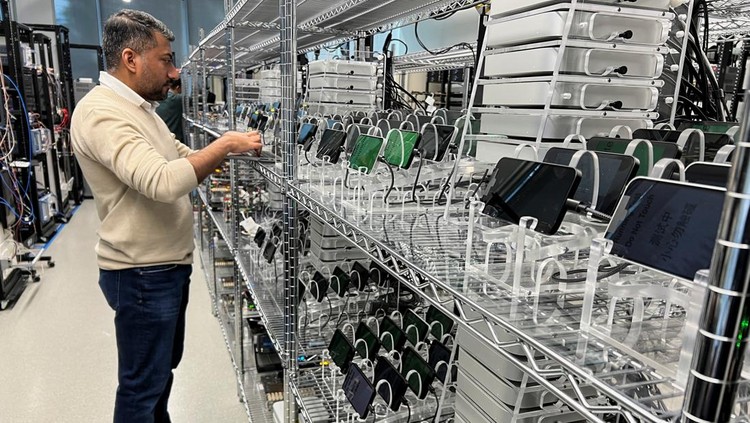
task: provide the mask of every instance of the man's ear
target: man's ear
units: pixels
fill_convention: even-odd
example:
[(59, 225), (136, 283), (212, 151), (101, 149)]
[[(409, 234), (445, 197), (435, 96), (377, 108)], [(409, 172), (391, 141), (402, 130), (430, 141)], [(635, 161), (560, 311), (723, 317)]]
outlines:
[(136, 73), (137, 68), (139, 67), (140, 55), (133, 50), (129, 48), (125, 48), (121, 54), (121, 61), (122, 65), (132, 73)]

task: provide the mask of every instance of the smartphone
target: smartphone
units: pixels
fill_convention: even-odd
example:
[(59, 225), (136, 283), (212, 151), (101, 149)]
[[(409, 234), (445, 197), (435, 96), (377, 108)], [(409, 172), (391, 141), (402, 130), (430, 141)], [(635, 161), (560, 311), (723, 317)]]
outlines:
[(254, 237), (254, 241), (257, 246), (261, 247), (266, 237), (266, 233), (264, 229), (262, 228), (258, 228)]
[(378, 357), (374, 372), (374, 383), (376, 387), (381, 380), (389, 382), (380, 386), (377, 390), (377, 392), (389, 406), (391, 410), (396, 411), (400, 408), (402, 401), (408, 387), (407, 382), (390, 362), (385, 357)]
[(430, 305), (426, 313), (426, 321), (430, 327), (430, 332), (437, 341), (442, 341), (444, 335), (451, 333), (454, 324), (454, 320), (435, 307)]
[(360, 135), (356, 142), (354, 149), (349, 159), (350, 161), (350, 168), (358, 171), (362, 168), (368, 174), (372, 172), (377, 162), (384, 140), (380, 137), (365, 135)]
[(481, 199), (485, 204), (484, 212), (489, 216), (517, 224), (523, 216), (530, 216), (536, 218), (538, 222), (535, 231), (545, 234), (551, 235), (557, 232), (567, 211), (566, 200), (573, 197), (581, 178), (581, 171), (571, 167), (505, 157), (499, 160)]
[[(650, 141), (653, 147), (653, 163), (649, 166), (648, 148), (643, 144), (639, 144), (635, 149), (633, 156), (637, 158), (640, 164), (638, 171), (636, 176), (648, 176), (650, 169), (655, 163), (664, 158), (679, 159), (682, 153), (679, 148), (675, 143), (660, 141)], [(611, 138), (603, 137), (593, 137), (587, 141), (587, 148), (594, 151), (624, 154), (632, 139)]]
[(350, 275), (338, 266), (334, 267), (333, 275), (331, 278), (331, 287), (336, 293), (339, 297), (343, 298), (346, 294), (350, 285), (351, 281)]
[(283, 231), (283, 226), (281, 222), (277, 221), (272, 225), (272, 233), (275, 238), (279, 240), (281, 240), (282, 235)]
[(351, 124), (347, 129), (346, 134), (346, 145), (345, 149), (347, 153), (351, 154), (353, 150), (360, 135), (367, 135), (373, 126), (359, 123)]
[(355, 354), (354, 348), (352, 344), (346, 336), (340, 329), (336, 329), (328, 347), (329, 353), (334, 364), (341, 369), (342, 373), (346, 374), (349, 369), (349, 366), (353, 359)]
[(318, 271), (316, 271), (310, 284), (310, 293), (318, 302), (322, 302), (326, 296), (328, 289), (330, 285), (330, 280), (324, 276)]
[(410, 309), (408, 309), (404, 314), (402, 325), (402, 327), (406, 335), (407, 339), (412, 345), (416, 346), (419, 342), (423, 342), (426, 338), (429, 331), (429, 327), (426, 321), (419, 316)]
[[(392, 128), (389, 120), (385, 119), (379, 119), (377, 122), (376, 127), (380, 129), (381, 135), (381, 136), (385, 137)], [(394, 127), (397, 129), (398, 127), (399, 126)]]
[(316, 157), (322, 160), (327, 157), (330, 163), (334, 164), (338, 162), (341, 154), (342, 148), (346, 140), (346, 133), (342, 131), (330, 129), (326, 129), (323, 133), (317, 150)]
[(360, 419), (365, 420), (367, 419), (372, 402), (375, 396), (375, 390), (373, 385), (361, 369), (356, 364), (352, 363), (350, 365), (342, 386), (345, 396), (355, 411), (359, 416)]
[(721, 133), (723, 134), (733, 127), (740, 125), (736, 122), (707, 121), (683, 121), (678, 128), (679, 132), (686, 129), (699, 129), (705, 132), (716, 133)]
[[(639, 166), (638, 160), (632, 156), (622, 154), (595, 152), (598, 160), (599, 188), (596, 209), (608, 215), (612, 214), (628, 182), (635, 177)], [(594, 161), (590, 155), (584, 154), (581, 158), (577, 167), (582, 173), (581, 181), (576, 190), (573, 198), (579, 201), (590, 203), (594, 186)], [(548, 150), (543, 160), (544, 162), (568, 166), (571, 160), (578, 150), (557, 147), (553, 147)]]
[(352, 282), (358, 291), (364, 291), (369, 284), (369, 271), (365, 266), (358, 262), (354, 262), (352, 268), (352, 272), (350, 273)]
[(448, 349), (443, 343), (436, 341), (431, 341), (428, 353), (428, 363), (435, 371), (436, 376), (444, 385), (446, 382), (446, 377), (448, 368), (451, 367), (451, 381), (456, 381), (457, 375), (457, 370), (456, 366), (450, 366), (451, 349)]
[(694, 162), (687, 166), (685, 170), (685, 178), (687, 182), (698, 184), (709, 185), (717, 187), (726, 188), (728, 183), (732, 165), (728, 164), (713, 163), (703, 162)]
[(663, 180), (644, 178), (635, 178), (628, 186), (605, 233), (605, 237), (613, 242), (612, 254), (637, 264), (688, 280), (693, 280), (697, 271), (709, 268), (716, 241), (726, 190), (714, 187)]
[[(363, 322), (360, 322), (355, 333), (355, 349), (357, 353), (361, 358), (373, 361), (375, 360), (381, 347), (381, 343), (377, 336), (367, 324)], [(356, 341), (360, 339), (364, 341), (364, 343)]]
[(240, 115), (239, 119), (240, 121), (244, 121), (247, 117), (247, 116), (250, 111), (251, 107), (249, 106), (244, 106)]
[[(704, 132), (705, 149), (704, 151), (705, 155), (704, 160), (710, 161), (714, 159), (717, 153), (722, 147), (733, 143), (732, 139), (726, 133), (718, 133)], [(656, 141), (677, 142), (682, 134), (682, 131), (647, 129), (638, 129), (633, 134), (633, 138), (638, 138)], [(680, 158), (687, 164), (700, 160), (699, 151), (700, 146), (698, 134), (691, 134)]]
[(267, 262), (269, 264), (273, 262), (275, 253), (276, 253), (278, 247), (274, 239), (269, 239), (266, 243), (266, 244), (263, 251), (263, 256)]
[(305, 123), (300, 126), (297, 142), (299, 145), (303, 145), (305, 151), (309, 151), (314, 141), (315, 136), (317, 129), (317, 124), (309, 123)]
[(406, 121), (411, 122), (415, 129), (419, 128), (423, 128), (423, 126), (432, 122), (432, 116), (423, 115), (409, 114), (406, 119)]
[(402, 359), (401, 373), (407, 381), (410, 388), (417, 396), (420, 399), (424, 399), (429, 391), (429, 388), (432, 384), (435, 378), (435, 371), (419, 353), (411, 347), (406, 347), (403, 354)]
[(257, 128), (257, 130), (261, 132), (265, 131), (269, 118), (267, 115), (262, 115), (258, 117)]
[(369, 279), (373, 282), (379, 287), (384, 287), (388, 286), (391, 278), (389, 273), (378, 264), (375, 262), (371, 262), (369, 270)]
[(414, 156), (414, 150), (420, 147), (421, 134), (418, 132), (402, 130), (391, 130), (388, 134), (383, 156), (386, 162), (393, 166), (396, 166), (403, 169), (407, 169), (411, 166)]
[(306, 292), (306, 285), (300, 280), (298, 280), (298, 284), (297, 288), (298, 290), (297, 294), (298, 298), (297, 299), (298, 307), (303, 301), (304, 303), (304, 299)]
[(386, 350), (390, 352), (394, 350), (401, 351), (405, 345), (406, 337), (402, 329), (389, 317), (385, 315), (380, 322), (380, 335), (381, 343)]
[(426, 160), (430, 160), (438, 162), (442, 161), (450, 145), (453, 141), (456, 134), (456, 127), (451, 125), (442, 125), (427, 123), (421, 129), (421, 140), (419, 150), (422, 158)]

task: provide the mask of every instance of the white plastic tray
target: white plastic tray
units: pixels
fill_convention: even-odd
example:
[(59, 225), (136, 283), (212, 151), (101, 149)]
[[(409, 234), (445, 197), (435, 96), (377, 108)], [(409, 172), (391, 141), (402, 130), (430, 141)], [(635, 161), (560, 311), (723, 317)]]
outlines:
[(377, 76), (377, 64), (368, 62), (347, 61), (333, 60), (328, 60), (326, 61), (315, 61), (308, 64), (308, 68), (310, 75), (323, 74), (333, 74), (357, 76)]
[(343, 104), (375, 105), (377, 97), (375, 93), (340, 90), (311, 89), (309, 92), (309, 100), (312, 102), (336, 103)]
[[(598, 109), (603, 109), (611, 105), (620, 110), (654, 110), (658, 104), (659, 94), (656, 81), (638, 81), (607, 78), (570, 77), (558, 82), (554, 88), (551, 105), (555, 107), (576, 108), (593, 110)], [(551, 77), (524, 78), (517, 81), (499, 80), (488, 81), (484, 89), (483, 100), (486, 105), (493, 105), (513, 107), (529, 107), (544, 106), (552, 88)]]
[(361, 90), (372, 91), (377, 88), (377, 79), (370, 77), (335, 76), (327, 75), (316, 75), (309, 78), (309, 88), (328, 88), (350, 90)]
[[(559, 0), (505, 0), (491, 3), (491, 7), (490, 16), (505, 16), (547, 6), (554, 4), (559, 3)], [(670, 0), (630, 0), (624, 4), (628, 7), (642, 8), (660, 10), (667, 10), (670, 4)], [(587, 0), (588, 3), (594, 3), (618, 6), (623, 6), (623, 0)]]
[[(667, 19), (654, 17), (629, 15), (625, 13), (597, 12), (582, 11), (575, 11), (569, 37), (604, 42), (614, 42), (628, 44), (661, 45), (668, 39), (671, 21)], [(567, 18), (570, 12), (566, 10), (559, 10), (541, 13), (508, 20), (490, 20), (487, 29), (487, 46), (491, 47), (523, 44), (552, 39), (558, 39), (563, 36)]]
[[(617, 48), (613, 48), (611, 44), (595, 43), (582, 43), (580, 47), (571, 45), (566, 48), (560, 67), (560, 73), (577, 74), (595, 76), (607, 76), (631, 78), (644, 78), (655, 79), (661, 76), (664, 65), (664, 54), (650, 50), (641, 50)], [(538, 47), (530, 44), (527, 48), (495, 54), (487, 54), (485, 61), (484, 76), (500, 77), (553, 74), (561, 47), (545, 43), (547, 47)]]

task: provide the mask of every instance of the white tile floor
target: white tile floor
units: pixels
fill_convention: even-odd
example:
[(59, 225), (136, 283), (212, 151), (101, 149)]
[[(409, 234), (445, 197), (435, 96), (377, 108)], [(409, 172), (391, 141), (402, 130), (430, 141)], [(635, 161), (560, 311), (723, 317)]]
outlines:
[[(107, 305), (97, 284), (98, 273), (94, 251), (98, 221), (93, 201), (87, 200), (53, 243), (48, 253), (56, 263), (55, 268), (44, 269), (41, 282), (29, 286), (13, 309), (0, 311), (0, 423), (32, 422), (111, 422), (116, 384), (116, 350), (113, 321), (114, 313)], [(196, 259), (191, 286), (191, 297), (188, 309), (185, 354), (177, 373), (170, 401), (170, 413), (174, 422), (247, 422), (247, 416), (236, 395), (235, 377), (218, 322), (211, 313), (209, 294), (200, 261)]]

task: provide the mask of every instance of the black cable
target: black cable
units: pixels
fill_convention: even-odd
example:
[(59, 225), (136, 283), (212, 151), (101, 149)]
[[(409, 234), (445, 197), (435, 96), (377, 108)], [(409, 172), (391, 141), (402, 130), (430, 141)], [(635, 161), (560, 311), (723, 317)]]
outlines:
[[(550, 281), (560, 283), (573, 283), (586, 282), (587, 278), (588, 269), (576, 269), (567, 272), (567, 278), (561, 278), (561, 272), (556, 272), (551, 275)], [(599, 266), (596, 280), (598, 281), (612, 276), (623, 271), (627, 267), (631, 264), (627, 263), (623, 263), (615, 266), (611, 266), (601, 265)], [(571, 277), (571, 275), (584, 275), (582, 276), (577, 276)]]
[(390, 163), (387, 162), (384, 158), (380, 157), (378, 157), (378, 161), (379, 161), (385, 164), (388, 169), (390, 173), (390, 185), (384, 196), (384, 202), (387, 202), (388, 197), (395, 187), (395, 174), (392, 167)]
[(582, 202), (572, 199), (566, 199), (566, 206), (569, 210), (579, 214), (587, 215), (589, 214), (593, 217), (608, 223), (612, 218), (611, 216), (596, 210), (588, 205)]
[[(439, 400), (437, 396), (437, 394), (434, 388), (430, 386), (429, 391), (434, 395), (436, 403), (435, 404), (435, 413), (433, 417), (430, 421), (435, 422), (437, 422), (438, 415), (439, 409)], [(447, 365), (446, 368), (446, 381), (450, 376), (450, 370), (451, 370), (449, 365)], [(444, 387), (444, 389), (448, 389), (446, 388)]]
[(383, 49), (383, 53), (387, 52), (389, 46), (394, 42), (400, 42), (405, 48), (405, 50), (404, 55), (408, 54), (409, 50), (409, 48), (407, 44), (403, 41), (400, 39), (394, 38), (390, 40), (389, 40), (387, 44), (384, 45)]
[(436, 51), (431, 50), (424, 44), (419, 35), (418, 30), (418, 26), (419, 22), (414, 23), (414, 34), (416, 39), (418, 43), (424, 50), (433, 55), (441, 55), (459, 47), (465, 47), (471, 51), (474, 63), (477, 63), (476, 54), (473, 47), (468, 43), (464, 42), (458, 43), (452, 46)]
[(404, 399), (402, 399), (402, 401), (407, 407), (408, 412), (407, 419), (406, 423), (410, 423), (411, 419), (411, 415), (412, 413), (411, 408), (409, 402)]

